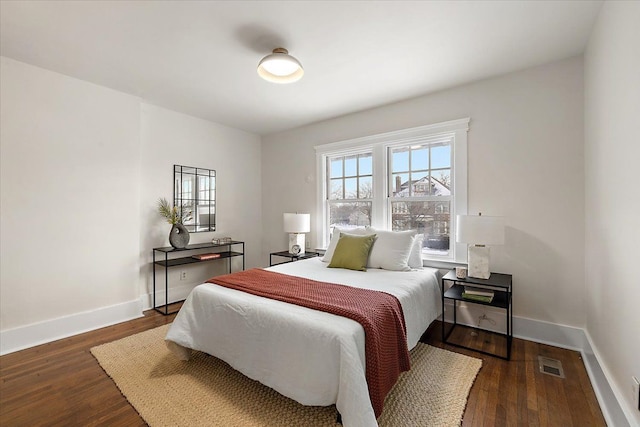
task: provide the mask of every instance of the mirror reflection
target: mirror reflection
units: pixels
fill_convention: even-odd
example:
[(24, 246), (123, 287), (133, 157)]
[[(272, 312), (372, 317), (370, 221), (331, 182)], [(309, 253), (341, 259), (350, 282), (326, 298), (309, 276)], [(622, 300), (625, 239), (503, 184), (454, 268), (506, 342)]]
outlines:
[(215, 170), (178, 165), (174, 165), (174, 206), (186, 206), (192, 213), (192, 219), (183, 224), (189, 232), (200, 232), (215, 231), (216, 206), (215, 202), (216, 174)]

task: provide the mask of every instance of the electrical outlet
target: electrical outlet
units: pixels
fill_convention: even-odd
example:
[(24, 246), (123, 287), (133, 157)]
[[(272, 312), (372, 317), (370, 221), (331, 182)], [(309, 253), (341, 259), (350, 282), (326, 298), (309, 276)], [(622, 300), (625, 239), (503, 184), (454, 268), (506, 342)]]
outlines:
[(310, 246), (310, 241), (306, 241), (306, 249), (310, 249), (311, 245)]
[(633, 386), (632, 384), (633, 392), (633, 397), (636, 408), (640, 411), (640, 381), (634, 375), (632, 378)]
[(181, 271), (180, 274), (180, 278), (181, 282), (182, 280), (186, 280), (187, 278), (187, 272), (185, 271)]

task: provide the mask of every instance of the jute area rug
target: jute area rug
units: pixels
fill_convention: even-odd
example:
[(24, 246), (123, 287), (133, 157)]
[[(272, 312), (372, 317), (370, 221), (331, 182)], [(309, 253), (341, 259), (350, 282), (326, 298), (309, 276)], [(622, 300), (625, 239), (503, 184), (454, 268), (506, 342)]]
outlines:
[[(169, 324), (116, 341), (92, 348), (91, 352), (149, 426), (336, 426), (336, 406), (324, 407), (304, 406), (241, 374), (222, 361), (205, 353), (195, 352), (189, 361), (179, 361), (166, 347), (164, 340)], [(381, 426), (456, 426), (460, 424), (470, 389), (481, 366), (480, 360), (420, 343), (411, 353), (412, 369), (403, 374), (385, 401), (385, 408), (378, 421)]]

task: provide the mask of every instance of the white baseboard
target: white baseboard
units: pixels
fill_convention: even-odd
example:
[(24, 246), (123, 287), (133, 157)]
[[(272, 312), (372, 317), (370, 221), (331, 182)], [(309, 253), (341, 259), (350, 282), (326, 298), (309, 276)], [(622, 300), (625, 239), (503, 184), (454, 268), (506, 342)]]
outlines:
[(521, 317), (514, 316), (514, 337), (563, 348), (578, 351), (583, 351), (586, 340), (584, 330), (580, 328), (537, 320)]
[[(606, 421), (609, 426), (621, 427), (634, 426), (632, 425), (640, 426), (638, 422), (633, 420), (635, 408), (629, 407), (624, 404), (620, 405), (619, 402), (625, 402), (622, 392), (611, 379), (612, 377), (605, 364), (599, 363), (602, 359), (599, 353), (594, 346), (589, 333), (585, 331), (585, 347), (582, 353), (588, 374), (594, 387), (594, 390), (602, 408)], [(607, 411), (605, 410), (611, 408), (615, 405), (619, 405), (620, 409), (619, 411)]]
[[(185, 300), (192, 290), (201, 283), (196, 283), (194, 284), (188, 284), (177, 286), (172, 286), (169, 290), (169, 303)], [(153, 308), (153, 293), (142, 294), (140, 298), (142, 304), (143, 310), (147, 310)], [(164, 289), (156, 289), (156, 306), (162, 306), (165, 302), (165, 293)]]
[[(611, 380), (610, 376), (600, 363), (601, 359), (593, 347), (591, 339), (584, 329), (537, 320), (514, 316), (513, 321), (513, 327), (514, 337), (576, 351), (582, 354), (583, 361), (607, 425), (613, 427), (629, 427), (634, 425), (633, 416), (624, 406), (622, 395)], [(477, 326), (478, 317), (485, 313), (493, 323), (483, 320), (482, 328), (504, 333), (506, 326), (505, 311), (482, 305), (458, 303), (457, 316), (457, 322), (471, 326)], [(453, 321), (453, 302), (447, 302), (445, 309), (445, 318), (448, 323)]]
[(71, 315), (36, 323), (8, 330), (0, 331), (0, 355), (3, 355), (64, 338), (137, 318), (142, 316), (142, 304), (140, 298), (131, 301)]
[(600, 363), (601, 359), (595, 353), (588, 333), (580, 328), (546, 322), (531, 319), (514, 317), (514, 336), (519, 338), (581, 352), (583, 361), (607, 425), (613, 427), (630, 427), (633, 421), (630, 414), (626, 413), (620, 392), (616, 393), (615, 384), (610, 380), (611, 376), (607, 374)]
[[(0, 331), (0, 355), (3, 355), (97, 329), (141, 317), (143, 311), (152, 308), (152, 294), (143, 294), (139, 299), (97, 309), (32, 324), (8, 330)], [(170, 289), (170, 302), (180, 301), (185, 299), (191, 291), (197, 284), (174, 287)], [(165, 294), (164, 290), (157, 290), (156, 295), (156, 304), (164, 304)]]

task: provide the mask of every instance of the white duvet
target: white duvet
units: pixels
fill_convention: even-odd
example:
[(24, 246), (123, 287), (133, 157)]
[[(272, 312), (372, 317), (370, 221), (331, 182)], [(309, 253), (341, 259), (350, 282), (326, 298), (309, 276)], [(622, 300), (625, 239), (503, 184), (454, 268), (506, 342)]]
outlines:
[[(253, 295), (211, 284), (206, 283), (196, 287), (184, 303), (166, 336), (167, 344), (173, 353), (183, 359), (189, 358), (189, 349), (199, 350), (220, 358), (245, 375), (266, 385), (304, 405), (327, 406), (335, 403), (345, 427), (377, 426), (376, 420), (369, 396), (365, 375), (364, 329), (356, 321), (331, 314)], [(330, 268), (317, 257), (268, 268), (280, 273), (386, 292), (396, 296), (402, 305), (406, 323), (408, 347), (412, 349), (431, 322), (440, 315), (440, 293), (438, 272), (435, 268), (401, 272), (373, 269), (362, 272)]]

